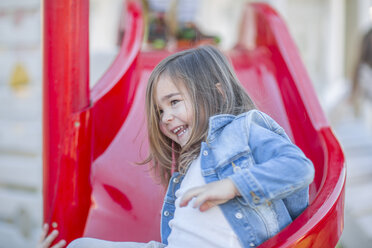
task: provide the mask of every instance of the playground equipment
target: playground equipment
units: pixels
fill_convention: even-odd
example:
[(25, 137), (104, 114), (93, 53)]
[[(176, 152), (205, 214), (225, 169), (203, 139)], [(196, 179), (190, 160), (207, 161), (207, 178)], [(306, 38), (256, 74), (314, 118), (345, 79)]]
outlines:
[[(60, 231), (60, 237), (69, 241), (82, 236), (93, 237), (117, 241), (147, 241), (160, 239), (160, 212), (164, 190), (154, 180), (147, 166), (135, 165), (146, 157), (148, 151), (144, 110), (144, 97), (147, 80), (151, 71), (159, 61), (169, 55), (170, 51), (142, 51), (143, 25), (141, 6), (135, 1), (127, 1), (126, 30), (119, 54), (111, 66), (93, 88), (89, 90), (88, 0), (44, 0), (44, 34), (43, 38), (44, 80), (43, 130), (44, 188), (44, 220)], [(315, 178), (310, 187), (310, 206), (292, 223), (278, 234), (264, 243), (259, 247), (334, 247), (339, 240), (343, 227), (345, 169), (343, 153), (321, 109), (307, 73), (302, 63), (295, 45), (283, 21), (269, 5), (256, 3), (247, 5), (244, 12), (239, 40), (235, 48), (226, 53), (230, 58), (240, 80), (258, 107), (273, 117), (313, 162), (315, 167)]]

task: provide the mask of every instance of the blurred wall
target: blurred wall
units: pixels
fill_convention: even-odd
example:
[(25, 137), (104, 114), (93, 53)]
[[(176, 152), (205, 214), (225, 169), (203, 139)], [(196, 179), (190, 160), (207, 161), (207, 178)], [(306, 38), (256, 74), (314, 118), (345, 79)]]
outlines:
[(372, 0), (366, 0), (261, 0), (271, 4), (276, 8), (286, 21), (290, 31), (294, 38), (298, 47), (304, 63), (307, 68), (324, 110), (329, 114), (343, 101), (347, 98), (350, 91), (351, 79), (355, 67), (356, 59), (359, 55), (360, 45), (362, 35), (372, 26), (371, 17)]
[(42, 207), (41, 202), (41, 106), (41, 61), (40, 44), (41, 40), (40, 31), (40, 2), (36, 0), (17, 0), (7, 1), (1, 0), (0, 5), (0, 131), (0, 247), (34, 247), (34, 243), (37, 238), (41, 220)]

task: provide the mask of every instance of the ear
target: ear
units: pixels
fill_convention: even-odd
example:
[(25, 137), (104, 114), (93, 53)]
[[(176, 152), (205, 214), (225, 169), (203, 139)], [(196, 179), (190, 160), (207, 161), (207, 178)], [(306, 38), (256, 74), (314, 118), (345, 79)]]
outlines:
[(215, 85), (220, 94), (222, 95), (225, 100), (226, 100), (226, 96), (225, 93), (222, 88), (222, 84), (220, 83), (216, 83)]

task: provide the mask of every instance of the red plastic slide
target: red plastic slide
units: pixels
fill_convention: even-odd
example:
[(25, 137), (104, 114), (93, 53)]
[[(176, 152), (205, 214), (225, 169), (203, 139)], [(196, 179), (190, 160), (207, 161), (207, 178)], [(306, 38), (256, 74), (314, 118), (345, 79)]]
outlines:
[[(160, 60), (171, 53), (164, 51), (141, 51), (143, 35), (143, 22), (141, 8), (137, 1), (128, 1), (125, 36), (118, 57), (92, 90), (89, 89), (88, 0), (44, 0), (44, 49), (44, 102), (43, 106), (44, 172), (44, 220), (60, 231), (60, 237), (70, 241), (78, 237), (85, 236), (117, 241), (140, 241), (159, 240), (161, 208), (164, 189), (157, 184), (147, 166), (135, 164), (145, 159), (148, 151), (144, 108), (146, 83), (151, 71)], [(316, 172), (315, 179), (310, 188), (310, 205), (292, 224), (259, 247), (334, 247), (339, 240), (343, 227), (345, 171), (344, 158), (341, 148), (324, 116), (307, 73), (302, 63), (295, 45), (283, 21), (271, 7), (265, 4), (250, 4), (245, 7), (240, 34), (240, 39), (235, 48), (226, 53), (230, 58), (240, 80), (258, 107), (270, 115), (283, 126), (292, 139), (314, 163)]]

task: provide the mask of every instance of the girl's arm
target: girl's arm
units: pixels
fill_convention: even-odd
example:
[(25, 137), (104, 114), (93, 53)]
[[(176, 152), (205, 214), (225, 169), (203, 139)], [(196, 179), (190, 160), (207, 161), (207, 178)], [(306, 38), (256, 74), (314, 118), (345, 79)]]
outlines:
[[(285, 198), (291, 194), (305, 188), (312, 182), (314, 175), (314, 168), (312, 163), (297, 146), (292, 143), (284, 133), (283, 129), (269, 117), (261, 113), (259, 115), (265, 122), (261, 121), (249, 122), (249, 144), (255, 163), (253, 166), (239, 171), (229, 177), (234, 183), (245, 202), (253, 207), (275, 199)], [(263, 123), (270, 123), (275, 127), (271, 130), (261, 123)]]
[[(253, 207), (275, 199), (285, 198), (291, 194), (305, 188), (312, 182), (314, 175), (314, 169), (312, 163), (297, 146), (293, 144), (285, 134), (283, 129), (269, 117), (256, 110), (254, 114), (255, 121), (248, 121), (249, 145), (256, 163), (248, 168), (242, 169), (225, 179), (204, 185), (204, 186), (193, 188), (186, 192), (181, 200), (180, 206), (186, 206), (191, 199), (195, 197), (194, 207), (199, 207), (201, 211), (205, 211), (212, 207), (223, 203), (237, 196), (242, 196), (243, 202)], [(272, 126), (272, 130), (266, 128), (269, 122)]]
[(191, 199), (195, 197), (195, 200), (193, 206), (194, 208), (198, 208), (202, 212), (207, 210), (213, 207), (224, 203), (240, 194), (231, 179), (226, 178), (222, 180), (217, 181), (198, 187), (191, 188), (190, 190), (186, 191), (182, 198), (180, 203), (180, 207), (184, 207), (189, 203)]

